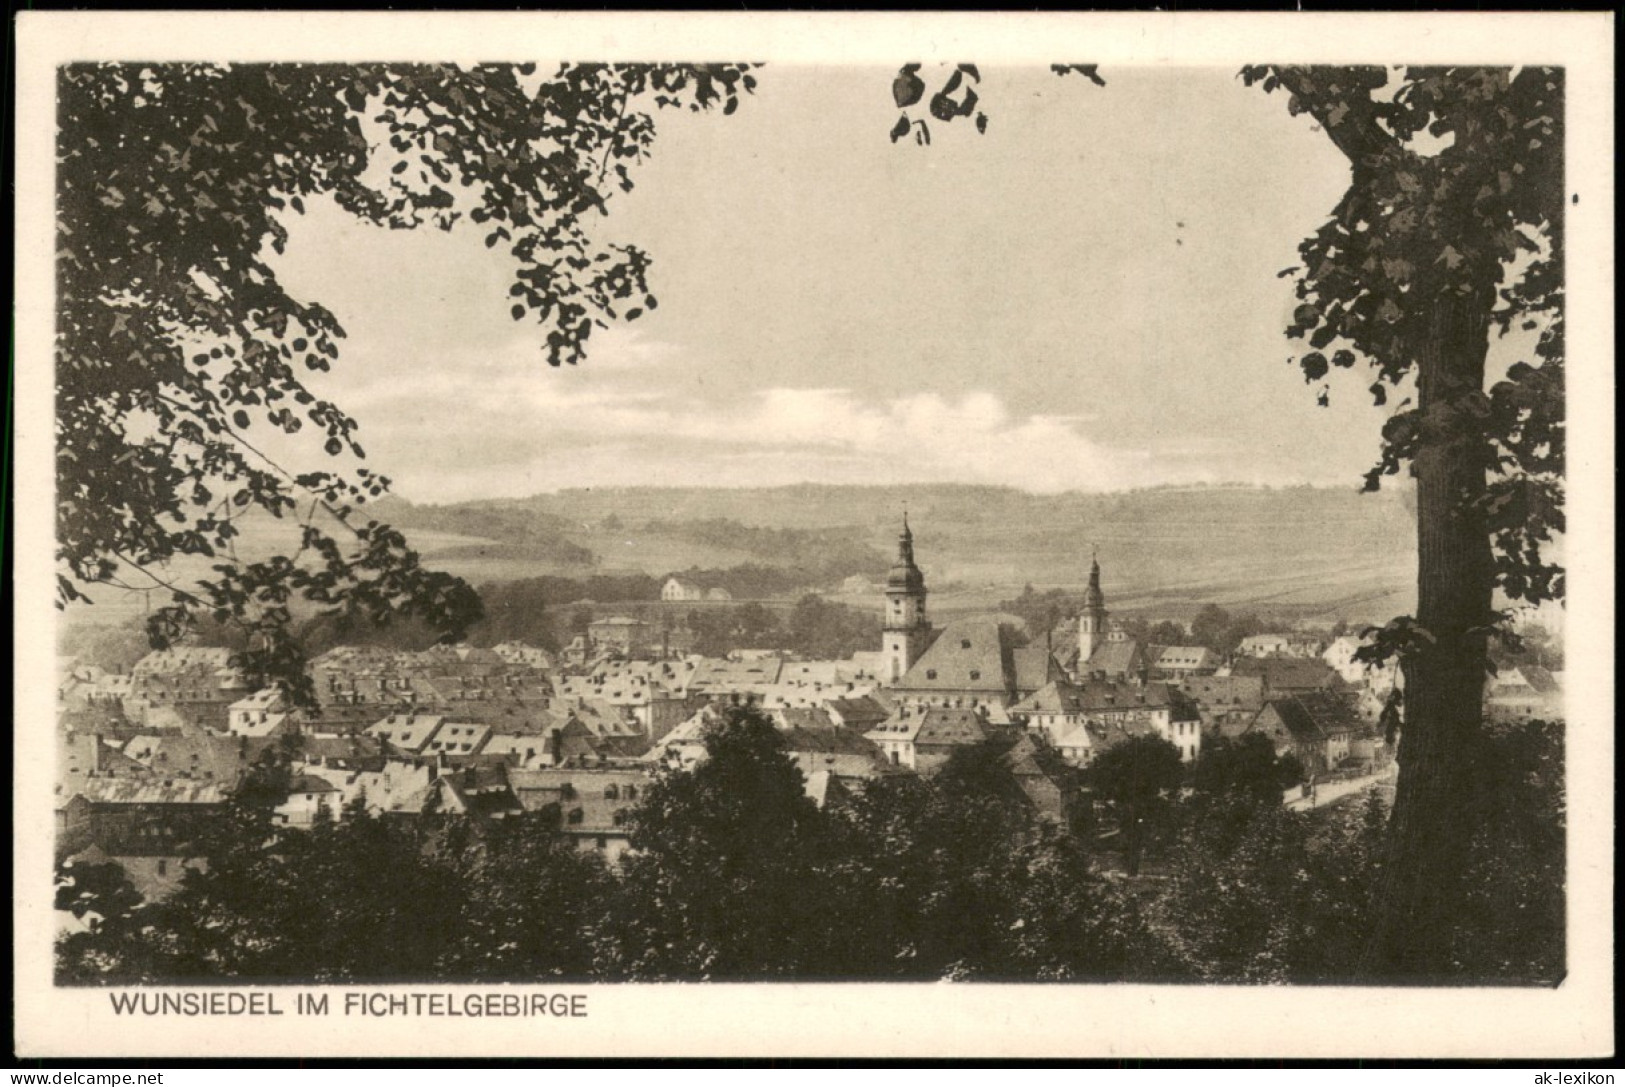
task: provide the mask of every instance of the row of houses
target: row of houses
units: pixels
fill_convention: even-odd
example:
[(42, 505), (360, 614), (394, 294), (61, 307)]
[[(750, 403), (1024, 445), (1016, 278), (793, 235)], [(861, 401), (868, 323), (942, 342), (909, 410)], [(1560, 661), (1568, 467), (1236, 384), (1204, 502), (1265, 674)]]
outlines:
[[(1274, 650), (1220, 662), (1206, 648), (1142, 646), (1107, 615), (1095, 561), (1084, 610), (1058, 648), (1052, 631), (1040, 645), (993, 618), (967, 618), (935, 629), (926, 618), (924, 585), (906, 525), (889, 579), (881, 647), (840, 661), (799, 661), (744, 651), (723, 660), (671, 653), (639, 619), (595, 622), (581, 653), (557, 657), (515, 642), (489, 649), (442, 647), (421, 653), (342, 646), (311, 662), (319, 714), (301, 714), (272, 693), (247, 691), (224, 651), (177, 650), (147, 658), (126, 678), (69, 669), (59, 684), (63, 746), (58, 775), (59, 851), (130, 859), (155, 894), (173, 877), (197, 826), (232, 792), (248, 766), (273, 743), (294, 751), (293, 778), (278, 817), (301, 827), (357, 804), (388, 818), (447, 812), (496, 821), (558, 805), (562, 830), (583, 847), (616, 856), (629, 846), (629, 813), (654, 775), (704, 761), (706, 732), (730, 706), (752, 705), (772, 719), (814, 802), (832, 805), (887, 774), (934, 774), (966, 745), (994, 746), (1038, 812), (1059, 819), (1081, 769), (1132, 737), (1160, 736), (1189, 764), (1201, 759), (1204, 740), (1260, 733), (1315, 775), (1369, 769), (1389, 756), (1375, 726), (1394, 679), (1353, 659), (1357, 643), (1334, 642), (1314, 655)], [(1502, 672), (1487, 700), (1507, 714), (1545, 712), (1560, 695), (1556, 678), (1535, 670)]]

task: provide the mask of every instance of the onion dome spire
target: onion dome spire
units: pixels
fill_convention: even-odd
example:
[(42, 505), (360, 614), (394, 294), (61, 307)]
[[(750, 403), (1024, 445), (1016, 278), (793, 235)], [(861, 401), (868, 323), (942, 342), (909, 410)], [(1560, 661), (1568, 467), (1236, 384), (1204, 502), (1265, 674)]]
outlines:
[(889, 572), (887, 580), (887, 589), (893, 591), (923, 592), (924, 586), (923, 575), (916, 564), (913, 547), (913, 536), (904, 512), (902, 530), (899, 537), (897, 557)]

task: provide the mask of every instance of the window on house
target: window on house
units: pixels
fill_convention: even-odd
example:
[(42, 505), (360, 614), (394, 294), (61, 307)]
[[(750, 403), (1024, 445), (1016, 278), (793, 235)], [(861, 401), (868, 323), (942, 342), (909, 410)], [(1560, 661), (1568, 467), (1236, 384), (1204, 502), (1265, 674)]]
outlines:
[(981, 673), (977, 670), (972, 670), (969, 675), (971, 680), (975, 681), (980, 679)]
[(157, 862), (157, 874), (164, 877), (167, 873), (167, 860), (161, 857)]
[(927, 670), (927, 679), (931, 680), (935, 680), (937, 677), (937, 671), (933, 669), (934, 670)]
[(961, 639), (961, 649), (971, 649), (971, 641), (968, 639)]

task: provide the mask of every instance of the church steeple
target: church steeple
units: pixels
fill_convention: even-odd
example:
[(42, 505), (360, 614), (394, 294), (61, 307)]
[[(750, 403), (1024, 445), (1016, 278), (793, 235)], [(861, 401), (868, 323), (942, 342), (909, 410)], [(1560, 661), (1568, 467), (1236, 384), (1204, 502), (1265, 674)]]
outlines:
[(1093, 549), (1089, 580), (1078, 622), (1079, 640), (1079, 658), (1078, 669), (1081, 674), (1087, 672), (1087, 663), (1102, 643), (1106, 640), (1108, 616), (1100, 583), (1100, 568), (1098, 560), (1098, 548)]
[(887, 581), (887, 591), (902, 590), (924, 594), (924, 584), (923, 575), (915, 563), (912, 533), (904, 512), (902, 529), (899, 539), (896, 559), (890, 570)]
[(886, 611), (883, 630), (884, 681), (889, 685), (898, 682), (923, 652), (930, 633), (925, 604), (927, 595), (923, 575), (915, 561), (912, 533), (905, 512), (895, 561), (889, 572), (886, 584)]

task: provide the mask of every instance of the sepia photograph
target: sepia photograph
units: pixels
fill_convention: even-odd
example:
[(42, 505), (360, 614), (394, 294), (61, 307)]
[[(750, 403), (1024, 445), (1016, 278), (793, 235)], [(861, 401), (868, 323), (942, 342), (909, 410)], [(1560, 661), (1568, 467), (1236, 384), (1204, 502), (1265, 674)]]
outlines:
[(755, 1049), (726, 1029), (758, 1009), (762, 1052), (827, 1056), (1595, 1056), (1612, 1054), (1612, 16), (1351, 17), (1344, 37), (1323, 17), (124, 15), (103, 26), (63, 13), (25, 18), (19, 152), (18, 501), (16, 982), (38, 1002), (14, 1028), (43, 1055), (283, 1055), (729, 1055)]

